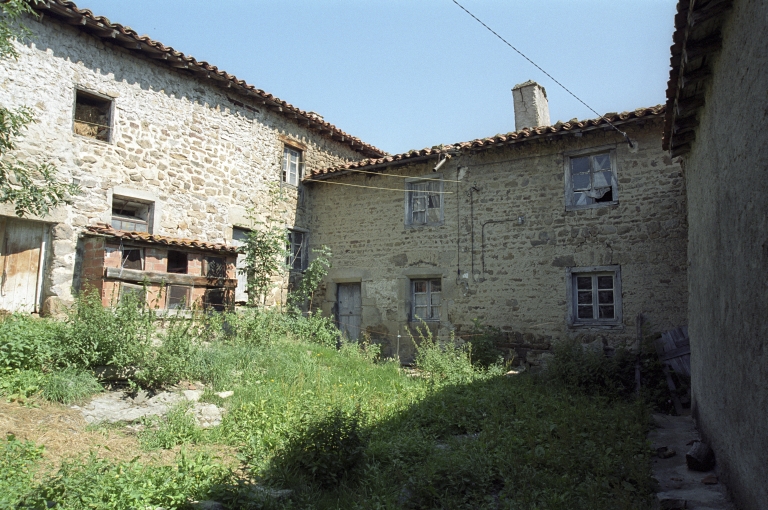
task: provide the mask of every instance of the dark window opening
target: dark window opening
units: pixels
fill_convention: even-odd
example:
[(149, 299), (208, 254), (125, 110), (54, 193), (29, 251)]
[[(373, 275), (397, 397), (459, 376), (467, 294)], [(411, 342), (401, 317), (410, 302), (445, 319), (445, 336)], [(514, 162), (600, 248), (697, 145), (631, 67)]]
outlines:
[(226, 278), (226, 266), (224, 258), (220, 257), (208, 257), (206, 260), (206, 277), (211, 278)]
[(104, 141), (109, 142), (111, 138), (111, 122), (112, 100), (100, 97), (80, 90), (76, 90), (76, 99), (73, 130), (76, 134)]
[(169, 249), (167, 259), (167, 272), (170, 273), (187, 274), (188, 270), (188, 262), (187, 253), (171, 250)]
[(225, 290), (221, 289), (210, 289), (205, 292), (204, 299), (204, 310), (212, 310), (218, 312), (222, 312), (226, 310)]
[(169, 285), (168, 288), (167, 309), (188, 309), (190, 304), (190, 287), (173, 285)]
[(604, 202), (613, 202), (613, 191), (612, 189), (608, 189), (603, 196), (599, 198), (595, 198), (595, 202), (597, 203)]
[(139, 248), (127, 248), (123, 247), (121, 255), (121, 268), (127, 269), (142, 270), (143, 268), (143, 249)]

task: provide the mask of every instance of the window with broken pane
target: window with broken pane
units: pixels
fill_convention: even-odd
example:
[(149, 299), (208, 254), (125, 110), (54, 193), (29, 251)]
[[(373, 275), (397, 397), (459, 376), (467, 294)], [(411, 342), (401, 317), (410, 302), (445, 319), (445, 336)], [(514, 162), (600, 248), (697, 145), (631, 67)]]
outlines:
[(431, 225), (443, 223), (443, 184), (441, 179), (432, 179), (430, 180), (407, 182), (407, 206), (406, 223), (410, 225)]
[(307, 233), (295, 230), (288, 230), (286, 248), (286, 266), (293, 271), (304, 271), (307, 267), (308, 262), (307, 243)]
[(614, 271), (599, 271), (588, 273), (573, 272), (571, 278), (573, 319), (573, 324), (616, 324), (620, 322), (620, 291), (618, 270)]
[(126, 247), (121, 247), (121, 268), (126, 269), (143, 270), (144, 266), (144, 251), (142, 248)]
[(602, 203), (615, 203), (617, 199), (616, 173), (614, 167), (612, 150), (593, 154), (571, 156), (568, 160), (567, 170), (568, 174), (567, 185), (567, 206), (571, 208), (589, 207)]
[(416, 320), (440, 320), (441, 290), (441, 279), (420, 279), (411, 281), (412, 289), (412, 304), (413, 302), (412, 317)]

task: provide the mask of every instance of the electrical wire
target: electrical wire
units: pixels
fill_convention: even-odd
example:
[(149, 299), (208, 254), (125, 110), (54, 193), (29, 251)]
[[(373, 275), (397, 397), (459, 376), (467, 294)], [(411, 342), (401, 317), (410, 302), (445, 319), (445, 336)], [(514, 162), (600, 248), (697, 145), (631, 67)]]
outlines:
[(538, 69), (563, 89), (569, 94), (612, 127), (616, 131), (624, 137), (630, 148), (635, 147), (626, 132), (622, 131), (611, 122), (607, 118), (600, 114), (551, 75), (510, 43), (462, 5), (456, 0), (451, 1), (459, 7), (483, 26), (513, 50)]
[[(388, 177), (407, 179), (413, 179), (413, 177), (409, 176), (400, 175), (383, 173), (370, 171), (359, 170), (355, 169), (344, 169), (343, 172), (352, 172), (357, 173), (374, 175)], [(463, 182), (449, 179), (429, 178), (418, 178), (419, 181), (431, 181), (454, 182)], [(310, 182), (317, 182), (317, 180), (311, 178), (307, 180)]]
[[(413, 192), (419, 190), (408, 190), (401, 188), (388, 188), (371, 186), (351, 184), (324, 180), (311, 180), (308, 182), (313, 182), (336, 185), (348, 186), (352, 187), (372, 189), (383, 190), (395, 191), (400, 192)], [(429, 191), (428, 194), (453, 194), (453, 192), (447, 191)]]

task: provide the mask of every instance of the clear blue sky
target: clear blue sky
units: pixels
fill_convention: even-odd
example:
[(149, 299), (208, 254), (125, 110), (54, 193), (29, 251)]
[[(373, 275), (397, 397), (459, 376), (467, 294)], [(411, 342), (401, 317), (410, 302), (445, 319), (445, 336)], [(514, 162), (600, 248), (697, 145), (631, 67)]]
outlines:
[[(531, 78), (547, 89), (552, 121), (592, 118), (596, 116), (457, 7), (451, 0), (222, 0), (76, 0), (78, 6), (128, 26), (196, 59), (204, 60), (304, 110), (315, 111), (340, 128), (390, 153), (467, 140), (515, 130), (510, 88)], [(664, 103), (675, 5), (675, 0), (459, 0), (462, 4), (601, 114)]]

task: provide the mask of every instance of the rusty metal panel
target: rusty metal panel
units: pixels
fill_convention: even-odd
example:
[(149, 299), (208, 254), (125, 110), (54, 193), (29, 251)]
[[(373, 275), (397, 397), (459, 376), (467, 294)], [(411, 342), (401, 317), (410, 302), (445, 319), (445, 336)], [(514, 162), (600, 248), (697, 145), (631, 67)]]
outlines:
[(42, 248), (46, 227), (44, 223), (14, 219), (6, 219), (2, 235), (2, 243), (0, 247), (0, 262), (2, 269), (2, 273), (0, 281), (0, 309), (12, 311), (33, 312), (37, 311), (39, 270), (42, 257)]

